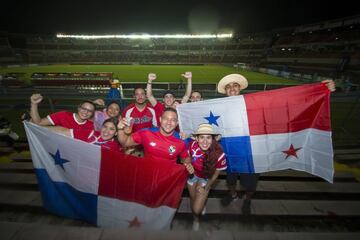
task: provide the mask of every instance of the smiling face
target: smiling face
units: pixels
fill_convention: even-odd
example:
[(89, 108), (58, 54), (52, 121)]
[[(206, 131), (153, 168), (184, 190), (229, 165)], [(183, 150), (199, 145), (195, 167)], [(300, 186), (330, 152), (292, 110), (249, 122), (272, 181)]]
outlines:
[(165, 107), (172, 107), (175, 101), (175, 98), (173, 94), (169, 93), (165, 95), (163, 100), (165, 105)]
[(91, 118), (92, 117), (95, 110), (95, 108), (93, 104), (86, 102), (84, 102), (78, 109), (78, 116), (80, 121), (84, 121)]
[(164, 136), (168, 136), (173, 134), (174, 131), (178, 124), (178, 120), (177, 113), (173, 111), (165, 111), (160, 118), (160, 131)]
[(118, 104), (116, 103), (112, 103), (107, 107), (106, 112), (109, 117), (118, 117), (120, 114), (120, 108)]
[(201, 150), (206, 151), (209, 149), (213, 141), (213, 136), (211, 135), (207, 135), (203, 134), (205, 135), (200, 135), (196, 136), (196, 140), (198, 144), (201, 149)]
[(229, 96), (236, 96), (240, 95), (241, 87), (238, 83), (234, 82), (230, 83), (225, 86), (226, 95)]
[(116, 134), (117, 133), (117, 129), (114, 123), (109, 121), (110, 122), (105, 122), (102, 127), (100, 133), (101, 131), (101, 136), (103, 140), (109, 140), (113, 138)]

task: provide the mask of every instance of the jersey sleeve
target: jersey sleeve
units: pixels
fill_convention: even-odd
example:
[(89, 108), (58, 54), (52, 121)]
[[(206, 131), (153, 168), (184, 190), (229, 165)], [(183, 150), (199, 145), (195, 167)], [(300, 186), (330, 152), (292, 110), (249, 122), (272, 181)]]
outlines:
[(225, 170), (227, 167), (226, 158), (224, 153), (222, 153), (222, 154), (218, 159), (216, 165), (216, 170)]
[(123, 118), (126, 117), (126, 113), (130, 110), (129, 109), (133, 107), (135, 105), (132, 103), (127, 106), (125, 108), (122, 112), (121, 115)]
[(182, 149), (179, 155), (180, 157), (180, 158), (184, 159), (186, 158), (190, 158), (189, 152), (187, 147), (185, 143), (182, 144)]
[(50, 122), (51, 124), (55, 126), (60, 125), (62, 117), (63, 119), (64, 117), (65, 114), (67, 114), (63, 111), (59, 111), (61, 112), (56, 112), (51, 114), (47, 116), (47, 118)]
[(91, 136), (94, 135), (94, 130), (77, 129), (72, 129), (72, 132), (73, 138), (78, 139), (83, 141), (88, 142)]
[(132, 138), (134, 142), (140, 145), (142, 144), (143, 137), (144, 135), (144, 131), (145, 131), (144, 129), (142, 130), (137, 131), (131, 135)]

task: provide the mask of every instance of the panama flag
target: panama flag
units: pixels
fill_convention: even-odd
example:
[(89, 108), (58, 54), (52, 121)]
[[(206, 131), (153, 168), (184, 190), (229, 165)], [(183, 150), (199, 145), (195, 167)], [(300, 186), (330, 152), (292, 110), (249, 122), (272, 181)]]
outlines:
[(98, 226), (124, 228), (161, 229), (169, 229), (171, 222), (179, 203), (188, 174), (184, 167), (170, 162), (158, 161), (116, 153), (107, 149), (54, 133), (44, 128), (25, 121), (24, 125), (27, 135), (44, 207), (49, 211), (65, 217), (85, 220)]
[(177, 107), (179, 118), (180, 129), (187, 134), (194, 132), (200, 123), (210, 123), (217, 132), (222, 134), (221, 142), (227, 157), (229, 172), (248, 173), (258, 173), (277, 170), (290, 169), (305, 171), (323, 178), (332, 183), (334, 173), (330, 118), (330, 92), (324, 84), (318, 83), (242, 95), (209, 100), (199, 102), (182, 104)]

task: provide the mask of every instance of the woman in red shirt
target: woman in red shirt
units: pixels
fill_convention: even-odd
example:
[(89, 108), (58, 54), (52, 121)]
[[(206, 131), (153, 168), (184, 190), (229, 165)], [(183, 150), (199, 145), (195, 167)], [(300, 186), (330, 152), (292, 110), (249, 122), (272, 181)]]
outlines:
[(117, 134), (117, 128), (118, 118), (110, 118), (105, 120), (102, 126), (100, 131), (91, 130), (73, 129), (68, 129), (63, 127), (57, 126), (47, 126), (47, 128), (52, 131), (57, 132), (63, 135), (67, 136), (87, 142), (93, 144), (102, 146), (102, 147), (116, 151), (120, 151), (122, 150), (121, 146), (115, 137)]
[(187, 181), (187, 185), (190, 196), (192, 210), (194, 218), (193, 226), (193, 230), (199, 230), (199, 215), (204, 212), (205, 208), (204, 208), (210, 188), (217, 178), (221, 170), (225, 170), (227, 168), (225, 155), (221, 146), (217, 141), (219, 140), (221, 136), (215, 132), (210, 124), (200, 124), (197, 130), (193, 135), (196, 140), (190, 143), (190, 152), (194, 169), (194, 175)]

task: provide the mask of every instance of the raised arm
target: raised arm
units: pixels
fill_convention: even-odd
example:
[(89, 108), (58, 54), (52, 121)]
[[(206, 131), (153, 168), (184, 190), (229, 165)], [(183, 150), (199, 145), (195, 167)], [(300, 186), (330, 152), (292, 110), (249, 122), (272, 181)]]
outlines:
[(182, 99), (181, 102), (181, 103), (185, 103), (188, 102), (189, 99), (191, 95), (192, 89), (192, 72), (185, 72), (185, 74), (182, 74), (183, 77), (187, 79), (187, 84), (185, 94)]
[(130, 124), (126, 118), (122, 118), (119, 122), (117, 126), (118, 130), (118, 136), (117, 134), (118, 140), (123, 147), (129, 147), (138, 145), (132, 138), (131, 136), (132, 128)]
[(152, 81), (156, 79), (156, 74), (152, 73), (149, 73), (148, 76), (148, 78), (146, 90), (146, 95), (148, 99), (152, 106), (155, 106), (157, 104), (157, 100), (156, 99), (153, 95), (152, 90)]
[(31, 107), (30, 111), (31, 121), (32, 122), (38, 125), (45, 126), (49, 126), (51, 125), (50, 121), (46, 118), (41, 118), (38, 111), (38, 107), (39, 103), (43, 100), (43, 98), (41, 94), (34, 94), (30, 97), (31, 103)]
[(93, 103), (103, 107), (105, 107), (105, 101), (103, 99), (99, 98), (95, 100), (94, 99)]

